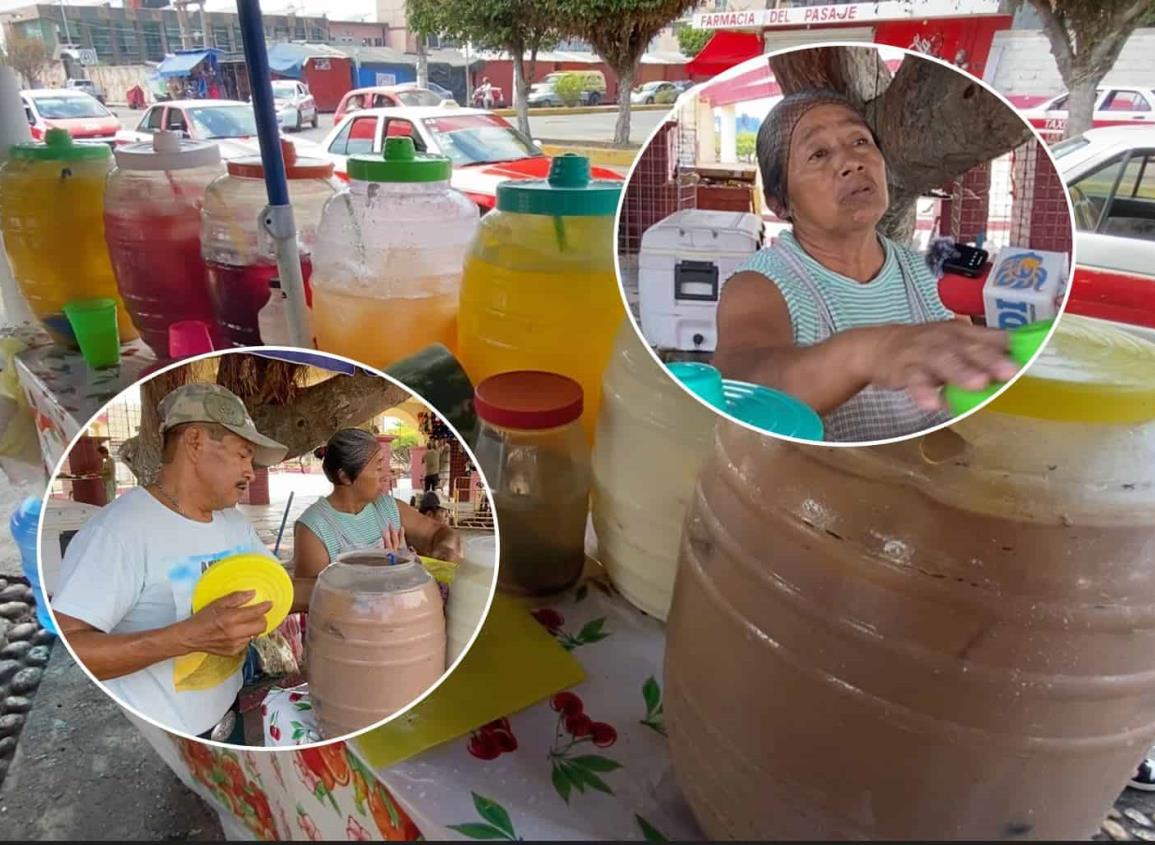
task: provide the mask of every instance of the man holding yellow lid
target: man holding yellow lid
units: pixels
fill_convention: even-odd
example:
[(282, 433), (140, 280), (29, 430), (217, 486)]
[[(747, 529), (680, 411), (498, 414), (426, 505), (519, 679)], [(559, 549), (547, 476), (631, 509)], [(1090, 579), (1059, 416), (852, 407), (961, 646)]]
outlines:
[(186, 689), (177, 683), (176, 658), (195, 653), (229, 656), (242, 655), (253, 638), (264, 633), (270, 602), (243, 606), (255, 597), (253, 592), (232, 593), (192, 613), (192, 593), (199, 578), (213, 563), (232, 555), (255, 552), (272, 557), (244, 516), (235, 507), (254, 476), (254, 466), (270, 466), (283, 459), (288, 449), (259, 433), (239, 397), (215, 384), (189, 384), (172, 391), (160, 402), (162, 465), (155, 485), (130, 490), (91, 519), (70, 543), (62, 565), (61, 586), (51, 602), (59, 628), (81, 664), (121, 702), (165, 728), (194, 736), (244, 744), (236, 703), (243, 677), (240, 666), (220, 683), (208, 688)]

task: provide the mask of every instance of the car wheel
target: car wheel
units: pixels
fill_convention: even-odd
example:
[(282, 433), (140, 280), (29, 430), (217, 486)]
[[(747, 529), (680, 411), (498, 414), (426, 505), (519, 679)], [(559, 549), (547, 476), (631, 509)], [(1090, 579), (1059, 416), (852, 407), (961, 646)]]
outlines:
[(299, 108), (297, 111), (295, 124), (294, 131), (299, 132), (303, 129), (304, 125), (303, 114)]
[(596, 106), (600, 104), (600, 94), (596, 92), (590, 94), (589, 101), (589, 106)]
[(655, 100), (654, 101), (654, 97), (650, 96), (645, 99), (644, 104), (649, 105), (654, 104)]
[(311, 121), (311, 126), (314, 130), (318, 127), (319, 121), (319, 114), (315, 109), (313, 117)]

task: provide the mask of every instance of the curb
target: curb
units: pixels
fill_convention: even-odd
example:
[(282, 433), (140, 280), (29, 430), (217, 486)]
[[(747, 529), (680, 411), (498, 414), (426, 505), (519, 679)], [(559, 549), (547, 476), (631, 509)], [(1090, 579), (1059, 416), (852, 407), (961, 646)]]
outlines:
[(591, 164), (607, 167), (630, 167), (641, 148), (611, 148), (573, 144), (559, 144), (543, 143), (541, 149), (547, 156), (554, 157), (568, 153), (577, 154), (588, 158)]
[[(608, 113), (615, 113), (619, 110), (617, 104), (604, 106), (531, 108), (528, 111), (530, 117), (555, 115), (559, 116), (585, 114)], [(642, 111), (671, 111), (676, 104), (635, 105), (631, 107), (631, 112)], [(516, 109), (512, 108), (492, 109), (493, 114), (504, 116), (516, 116)]]

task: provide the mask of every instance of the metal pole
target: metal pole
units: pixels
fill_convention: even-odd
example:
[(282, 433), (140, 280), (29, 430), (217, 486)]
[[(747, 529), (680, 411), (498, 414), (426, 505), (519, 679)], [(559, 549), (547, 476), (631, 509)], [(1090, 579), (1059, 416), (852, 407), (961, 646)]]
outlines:
[(313, 345), (308, 311), (305, 296), (294, 220), (288, 192), (285, 166), (280, 144), (279, 126), (273, 96), (259, 0), (236, 0), (247, 68), (269, 203), (259, 221), (274, 241), (280, 282), (285, 293), (289, 320), (289, 332), (293, 345), (309, 348)]
[(70, 48), (72, 45), (64, 0), (60, 0), (60, 6), (62, 14), (62, 18), (65, 30), (65, 37)]

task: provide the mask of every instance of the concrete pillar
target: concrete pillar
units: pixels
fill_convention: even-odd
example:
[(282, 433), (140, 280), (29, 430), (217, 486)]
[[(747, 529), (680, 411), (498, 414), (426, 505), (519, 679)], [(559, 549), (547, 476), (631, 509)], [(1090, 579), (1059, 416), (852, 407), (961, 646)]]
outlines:
[(696, 119), (697, 153), (697, 162), (706, 163), (712, 163), (717, 162), (716, 139), (713, 109), (711, 105), (701, 98), (698, 98)]
[(720, 151), (719, 158), (721, 162), (729, 163), (738, 162), (736, 138), (737, 134), (736, 109), (735, 103), (720, 107)]

